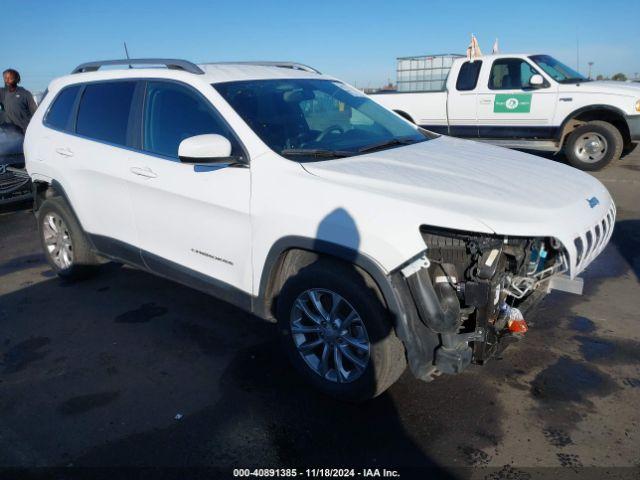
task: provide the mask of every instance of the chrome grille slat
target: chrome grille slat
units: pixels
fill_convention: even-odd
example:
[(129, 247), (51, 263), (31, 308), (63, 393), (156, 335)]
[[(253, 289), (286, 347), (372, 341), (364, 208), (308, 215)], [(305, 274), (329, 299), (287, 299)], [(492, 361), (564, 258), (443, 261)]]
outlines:
[(585, 265), (588, 265), (593, 260), (595, 251), (596, 251), (596, 245), (597, 245), (595, 237), (595, 227), (590, 227), (589, 232), (592, 238), (590, 247), (585, 260)]
[(25, 170), (12, 167), (7, 167), (5, 172), (0, 177), (0, 194), (3, 195), (19, 190), (28, 185), (30, 178), (28, 174)]
[(615, 226), (616, 207), (613, 203), (612, 206), (608, 214), (609, 222), (609, 229), (607, 234), (607, 238), (605, 244), (609, 241), (613, 233)]
[(582, 270), (585, 260), (586, 259), (588, 254), (587, 243), (586, 234), (581, 234), (579, 237), (580, 241), (582, 245), (582, 254), (580, 259), (577, 264), (576, 269), (578, 270)]
[(604, 232), (603, 225), (602, 227), (603, 223), (601, 220), (598, 224), (596, 224), (594, 228), (597, 234), (597, 238), (595, 250), (596, 252), (596, 256), (599, 254), (604, 245), (604, 241), (606, 237)]
[(6, 189), (13, 188), (16, 186), (26, 183), (28, 180), (24, 179), (16, 178), (5, 181), (0, 181), (0, 189)]
[(23, 169), (12, 167), (7, 167), (7, 174), (12, 174), (17, 177), (25, 179), (30, 179), (29, 175), (27, 171)]
[[(605, 239), (606, 241), (606, 236), (603, 231), (602, 231), (595, 253), (593, 257), (594, 258), (599, 255), (604, 248), (606, 244)], [(601, 225), (600, 228), (602, 229)]]

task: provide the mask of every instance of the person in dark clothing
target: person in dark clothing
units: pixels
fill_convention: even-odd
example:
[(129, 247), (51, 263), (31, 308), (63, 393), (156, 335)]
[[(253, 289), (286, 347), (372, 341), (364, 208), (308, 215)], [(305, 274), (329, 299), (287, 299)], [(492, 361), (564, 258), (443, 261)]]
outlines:
[(0, 115), (0, 123), (8, 123), (16, 126), (24, 133), (30, 120), (36, 109), (36, 104), (32, 95), (28, 90), (18, 86), (21, 79), (19, 73), (13, 69), (8, 69), (3, 72), (4, 88), (0, 88), (0, 104), (2, 104), (2, 115)]

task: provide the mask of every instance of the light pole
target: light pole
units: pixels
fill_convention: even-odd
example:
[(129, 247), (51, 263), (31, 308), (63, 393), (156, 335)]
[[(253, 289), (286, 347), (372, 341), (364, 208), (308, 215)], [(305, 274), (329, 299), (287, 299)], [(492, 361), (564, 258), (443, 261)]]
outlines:
[(588, 79), (591, 79), (592, 66), (594, 65), (594, 62), (590, 61), (592, 62), (588, 62)]

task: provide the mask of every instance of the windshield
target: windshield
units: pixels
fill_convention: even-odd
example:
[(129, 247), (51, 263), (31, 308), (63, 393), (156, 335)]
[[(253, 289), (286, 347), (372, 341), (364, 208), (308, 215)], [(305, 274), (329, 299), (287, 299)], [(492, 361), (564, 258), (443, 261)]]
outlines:
[(576, 83), (590, 81), (588, 79), (578, 72), (565, 65), (551, 56), (545, 55), (535, 55), (530, 57), (532, 60), (550, 76), (559, 83)]
[(305, 161), (321, 158), (342, 157), (428, 140), (418, 128), (401, 119), (373, 101), (361, 92), (338, 81), (319, 79), (268, 79), (213, 84), (217, 90), (253, 130), (271, 149), (285, 157)]

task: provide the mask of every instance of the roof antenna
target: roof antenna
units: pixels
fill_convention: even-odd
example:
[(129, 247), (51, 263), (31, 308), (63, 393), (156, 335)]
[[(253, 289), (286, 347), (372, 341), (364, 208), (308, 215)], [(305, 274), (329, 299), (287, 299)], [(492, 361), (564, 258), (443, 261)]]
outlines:
[[(125, 52), (127, 60), (130, 60), (130, 58), (126, 42), (123, 42)], [(130, 69), (133, 68), (131, 64), (129, 66)]]

